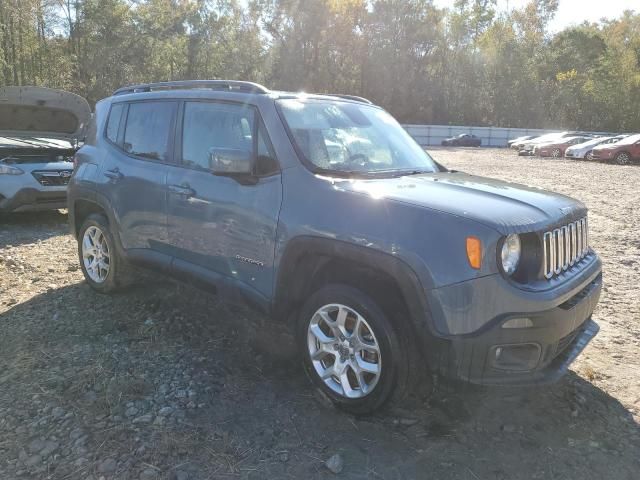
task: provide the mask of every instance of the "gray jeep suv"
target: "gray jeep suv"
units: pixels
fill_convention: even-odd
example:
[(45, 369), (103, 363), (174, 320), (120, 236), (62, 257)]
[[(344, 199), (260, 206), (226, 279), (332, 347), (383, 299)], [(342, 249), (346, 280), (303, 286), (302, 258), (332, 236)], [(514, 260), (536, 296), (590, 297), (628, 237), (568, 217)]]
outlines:
[(599, 329), (591, 318), (601, 291), (601, 262), (589, 245), (586, 207), (580, 202), (559, 194), (448, 170), (433, 160), (386, 111), (359, 97), (274, 92), (253, 83), (229, 81), (194, 81), (140, 85), (122, 88), (96, 105), (94, 130), (77, 154), (77, 168), (70, 183), (68, 203), (71, 230), (77, 238), (80, 263), (87, 282), (98, 292), (111, 292), (128, 284), (131, 266), (143, 266), (193, 282), (232, 301), (243, 301), (292, 327), (306, 371), (315, 385), (340, 407), (353, 413), (368, 413), (405, 394), (417, 372), (427, 382), (434, 374), (478, 384), (531, 384), (557, 380)]

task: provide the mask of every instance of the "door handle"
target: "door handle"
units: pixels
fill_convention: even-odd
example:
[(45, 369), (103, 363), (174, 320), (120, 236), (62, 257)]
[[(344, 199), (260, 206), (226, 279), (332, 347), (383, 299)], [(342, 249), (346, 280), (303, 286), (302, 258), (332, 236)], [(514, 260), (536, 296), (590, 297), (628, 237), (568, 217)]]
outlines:
[(195, 195), (196, 191), (187, 184), (181, 185), (169, 185), (168, 188), (170, 193), (186, 197), (191, 197)]
[(117, 167), (111, 170), (107, 170), (103, 172), (104, 176), (110, 179), (114, 180), (118, 180), (123, 178), (124, 176), (119, 170)]

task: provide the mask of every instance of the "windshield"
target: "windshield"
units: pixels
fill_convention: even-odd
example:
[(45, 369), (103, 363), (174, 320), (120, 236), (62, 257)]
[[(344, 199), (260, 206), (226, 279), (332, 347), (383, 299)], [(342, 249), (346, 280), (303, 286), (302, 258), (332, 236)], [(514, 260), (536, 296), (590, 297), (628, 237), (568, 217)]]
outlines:
[(612, 138), (610, 137), (598, 137), (600, 138), (596, 138), (589, 140), (585, 141), (577, 146), (584, 146), (584, 147), (596, 145), (607, 142)]
[(640, 141), (640, 134), (636, 134), (638, 135), (632, 135), (625, 138), (616, 143), (615, 145), (627, 145), (632, 144), (638, 141)]
[(315, 169), (331, 172), (358, 174), (412, 173), (435, 172), (439, 170), (434, 161), (390, 115), (381, 109), (362, 104), (333, 101), (304, 99), (284, 99), (277, 102), (296, 145), (307, 161), (311, 163)]

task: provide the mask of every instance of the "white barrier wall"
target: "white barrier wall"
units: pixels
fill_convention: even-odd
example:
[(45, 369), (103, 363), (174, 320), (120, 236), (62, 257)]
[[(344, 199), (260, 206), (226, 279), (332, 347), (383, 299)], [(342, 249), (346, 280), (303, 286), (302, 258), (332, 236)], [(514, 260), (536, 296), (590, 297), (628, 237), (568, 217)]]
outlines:
[(403, 125), (410, 135), (422, 146), (427, 146), (440, 145), (444, 139), (464, 133), (474, 134), (482, 140), (482, 146), (501, 147), (507, 147), (507, 141), (525, 135), (541, 135), (555, 130), (511, 128), (487, 127), (453, 126), (439, 125)]

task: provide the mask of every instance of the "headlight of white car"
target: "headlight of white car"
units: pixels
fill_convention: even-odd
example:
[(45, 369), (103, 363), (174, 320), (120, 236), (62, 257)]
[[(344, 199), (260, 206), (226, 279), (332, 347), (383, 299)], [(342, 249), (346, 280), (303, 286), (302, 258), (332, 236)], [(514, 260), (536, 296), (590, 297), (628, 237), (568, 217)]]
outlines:
[(519, 235), (515, 234), (509, 234), (504, 240), (501, 252), (501, 261), (504, 272), (508, 275), (512, 275), (516, 270), (518, 266), (521, 255), (521, 243)]
[(0, 175), (20, 175), (24, 173), (24, 171), (17, 167), (12, 166), (4, 164), (0, 164)]

